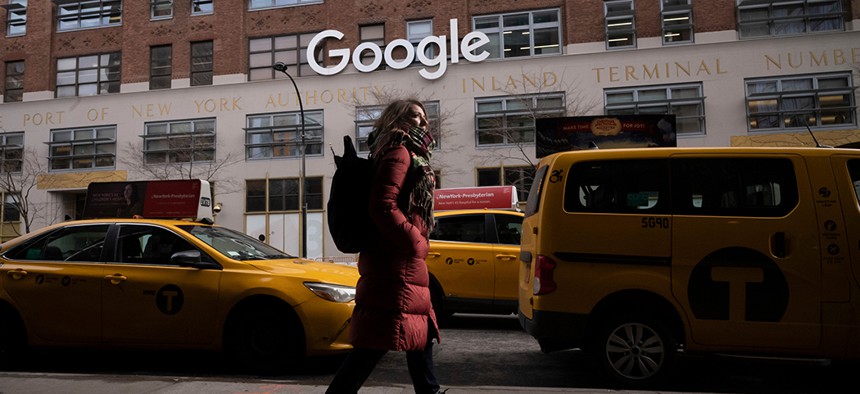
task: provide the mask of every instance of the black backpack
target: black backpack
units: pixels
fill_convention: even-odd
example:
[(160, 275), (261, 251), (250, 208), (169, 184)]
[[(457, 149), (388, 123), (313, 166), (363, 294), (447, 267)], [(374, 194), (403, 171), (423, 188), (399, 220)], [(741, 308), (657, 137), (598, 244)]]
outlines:
[(357, 253), (363, 251), (376, 237), (377, 232), (368, 211), (369, 199), (373, 174), (372, 163), (369, 158), (363, 158), (358, 156), (350, 136), (346, 134), (343, 138), (344, 146), (344, 152), (342, 156), (335, 155), (335, 162), (336, 168), (332, 181), (329, 198), (327, 204), (327, 220), (329, 231), (337, 247), (341, 252), (350, 253)]

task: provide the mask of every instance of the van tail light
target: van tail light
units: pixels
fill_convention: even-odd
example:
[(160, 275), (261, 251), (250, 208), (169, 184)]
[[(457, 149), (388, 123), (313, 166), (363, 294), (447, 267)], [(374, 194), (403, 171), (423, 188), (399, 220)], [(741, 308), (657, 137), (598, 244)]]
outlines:
[(536, 259), (533, 287), (533, 295), (541, 295), (548, 294), (556, 290), (557, 286), (554, 280), (554, 270), (558, 264), (553, 260), (546, 256), (539, 255)]

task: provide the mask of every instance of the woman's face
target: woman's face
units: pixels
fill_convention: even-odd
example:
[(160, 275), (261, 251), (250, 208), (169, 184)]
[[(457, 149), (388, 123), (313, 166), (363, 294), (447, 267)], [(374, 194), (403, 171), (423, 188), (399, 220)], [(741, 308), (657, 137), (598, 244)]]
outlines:
[(406, 115), (407, 121), (411, 126), (418, 127), (422, 129), (426, 129), (428, 125), (428, 121), (425, 114), (423, 109), (419, 105), (412, 104), (409, 111)]

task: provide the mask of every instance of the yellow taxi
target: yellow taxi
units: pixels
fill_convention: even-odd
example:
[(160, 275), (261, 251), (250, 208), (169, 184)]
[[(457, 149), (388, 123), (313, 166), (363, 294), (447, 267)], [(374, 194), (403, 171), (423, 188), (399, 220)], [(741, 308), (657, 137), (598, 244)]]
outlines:
[(435, 212), (435, 227), (430, 236), (429, 254), (426, 260), (431, 278), (431, 294), (436, 315), (443, 318), (454, 313), (475, 313), (514, 314), (517, 309), (517, 290), (519, 246), (523, 213), (515, 210), (489, 209), (464, 209)]
[(613, 381), (628, 387), (650, 387), (669, 379), (681, 354), (719, 354), (741, 357), (823, 361), (860, 358), (860, 155), (856, 149), (820, 148), (725, 148), (669, 148), (582, 150), (557, 153), (541, 158), (525, 209), (520, 257), (519, 318), (524, 330), (535, 338), (544, 352), (579, 348), (592, 358), (591, 364)]
[(0, 353), (23, 350), (27, 347), (66, 346), (166, 349), (197, 349), (223, 351), (243, 370), (256, 373), (274, 373), (308, 356), (333, 354), (349, 350), (348, 322), (354, 307), (355, 285), (359, 276), (353, 267), (296, 258), (235, 230), (211, 224), (211, 220), (132, 219), (112, 218), (70, 221), (50, 226), (0, 245)]

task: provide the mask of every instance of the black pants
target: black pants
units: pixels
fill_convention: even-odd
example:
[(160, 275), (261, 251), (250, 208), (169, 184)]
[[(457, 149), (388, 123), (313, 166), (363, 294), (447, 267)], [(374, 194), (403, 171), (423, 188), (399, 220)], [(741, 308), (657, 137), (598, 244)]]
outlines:
[[(357, 393), (382, 357), (386, 354), (388, 350), (354, 348), (347, 357), (326, 391), (327, 394)], [(429, 394), (436, 393), (440, 387), (436, 380), (433, 370), (432, 348), (433, 344), (431, 339), (423, 351), (407, 351), (406, 355), (409, 372), (416, 394)]]

